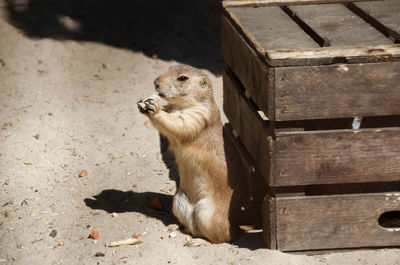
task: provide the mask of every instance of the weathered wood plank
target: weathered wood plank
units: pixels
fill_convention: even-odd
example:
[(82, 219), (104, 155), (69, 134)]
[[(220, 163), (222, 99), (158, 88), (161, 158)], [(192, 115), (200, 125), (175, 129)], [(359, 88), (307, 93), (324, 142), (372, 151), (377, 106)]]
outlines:
[(254, 161), (257, 168), (260, 172), (264, 172), (263, 176), (265, 177), (267, 182), (270, 186), (274, 185), (273, 181), (274, 177), (272, 173), (273, 166), (272, 164), (273, 160), (271, 156), (275, 152), (272, 150), (273, 146), (272, 137), (268, 136), (264, 127), (268, 127), (268, 123), (261, 118), (257, 113), (257, 111), (246, 98), (243, 91), (238, 90), (238, 84), (235, 84), (233, 79), (225, 72), (223, 76), (224, 96), (224, 111), (232, 127), (238, 134), (242, 143), (244, 145)]
[[(237, 37), (232, 35), (236, 30), (227, 35), (226, 39), (233, 41), (238, 38), (243, 40), (248, 47), (265, 60), (268, 66), (284, 66), (315, 65), (334, 64), (339, 62), (348, 63), (360, 63), (390, 61), (396, 61), (400, 60), (400, 45), (395, 44), (330, 47), (321, 48), (293, 21), (278, 7), (273, 7), (279, 9), (271, 15), (265, 15), (261, 10), (273, 8), (267, 6), (258, 8), (247, 7), (225, 8), (225, 15), (229, 17), (231, 21), (241, 36)], [(283, 32), (279, 18), (281, 15), (284, 22), (289, 24)], [(362, 22), (364, 26), (372, 28), (360, 18), (356, 19)], [(234, 41), (230, 46), (236, 46), (240, 48)], [(258, 14), (259, 18), (253, 15), (253, 13)], [(239, 48), (237, 51), (243, 53)], [(239, 76), (243, 83), (245, 81)], [(226, 55), (224, 59), (229, 59)], [(262, 27), (258, 25), (267, 25)]]
[[(242, 162), (243, 167), (238, 167), (243, 169), (242, 180), (237, 180), (229, 179), (230, 183), (243, 183), (243, 179), (246, 179), (246, 183), (248, 186), (248, 197), (241, 199), (246, 200), (242, 202), (246, 210), (247, 215), (244, 221), (251, 222), (257, 221), (261, 220), (261, 209), (265, 194), (268, 188), (264, 178), (255, 169), (253, 160), (244, 147), (240, 140), (233, 135), (233, 131), (232, 127), (226, 124), (223, 131), (224, 137), (225, 152), (229, 150), (236, 153), (234, 155), (239, 155)], [(237, 165), (230, 165), (230, 168), (228, 162), (228, 170), (237, 170)]]
[(351, 6), (355, 6), (354, 5), (364, 11), (365, 16), (362, 17), (376, 27), (384, 34), (388, 36), (397, 42), (400, 42), (400, 1), (396, 0), (387, 0), (383, 2), (369, 2), (352, 4)]
[(256, 53), (246, 42), (236, 30), (226, 17), (222, 15), (221, 27), (222, 37), (221, 35), (222, 43), (222, 54), (228, 64), (241, 81), (246, 88), (250, 96), (263, 111), (267, 117), (273, 116), (273, 96), (269, 96), (269, 93), (273, 93), (273, 82), (271, 79), (273, 76), (273, 69), (268, 68), (261, 60)]
[(276, 221), (276, 201), (275, 197), (274, 197), (269, 194), (267, 194), (264, 199), (264, 201), (262, 207), (262, 214), (263, 218), (262, 222), (263, 230), (263, 237), (266, 243), (268, 248), (273, 249), (277, 249), (277, 241), (276, 226), (277, 228)]
[(400, 129), (396, 128), (349, 130), (316, 131), (279, 133), (276, 137), (275, 161), (276, 171), (276, 186), (282, 186), (301, 185), (347, 183), (377, 182), (390, 181), (400, 181)]
[(318, 5), (296, 6), (290, 7), (291, 10), (296, 13), (297, 16), (314, 30), (314, 31), (330, 44), (327, 46), (349, 46), (372, 45), (388, 45), (393, 43), (381, 33), (352, 12), (343, 5), (339, 4), (327, 4), (325, 5)]
[(265, 51), (269, 50), (284, 49), (295, 49), (316, 48), (320, 46), (298, 26), (280, 7), (261, 7), (257, 8), (249, 7), (234, 7), (225, 9), (229, 12), (236, 23), (249, 38), (253, 45), (261, 54)]
[(276, 198), (276, 205), (277, 245), (279, 250), (287, 251), (300, 250), (323, 249), (357, 247), (397, 246), (400, 245), (400, 228), (383, 228), (378, 223), (378, 219), (383, 213), (391, 211), (400, 211), (400, 193), (373, 193), (367, 194), (295, 197), (281, 198)]
[(256, 165), (271, 187), (279, 186), (325, 184), (366, 182), (395, 181), (400, 180), (400, 146), (396, 143), (400, 142), (400, 128), (348, 130), (306, 131), (290, 132), (276, 131), (276, 141), (268, 135), (267, 129), (271, 130), (267, 122), (262, 120), (257, 114), (257, 110), (246, 98), (243, 91), (241, 92), (228, 76), (224, 74), (224, 110), (232, 126), (239, 135), (242, 142), (254, 160)]
[(315, 49), (282, 50), (272, 50), (265, 53), (265, 58), (268, 65), (281, 67), (279, 66), (323, 65), (339, 63), (366, 63), (375, 62), (396, 61), (400, 60), (400, 44), (394, 45), (361, 46), (351, 47), (327, 47)]
[(384, 1), (382, 0), (232, 0), (230, 1), (223, 1), (222, 3), (223, 7), (245, 6), (251, 6), (255, 7), (260, 6), (264, 6), (285, 5), (303, 5), (316, 4), (337, 3), (353, 2), (364, 1)]
[(382, 63), (356, 64), (344, 64), (321, 66), (280, 67), (275, 69), (275, 120), (297, 120), (368, 116), (391, 115), (400, 114), (400, 62), (386, 62)]

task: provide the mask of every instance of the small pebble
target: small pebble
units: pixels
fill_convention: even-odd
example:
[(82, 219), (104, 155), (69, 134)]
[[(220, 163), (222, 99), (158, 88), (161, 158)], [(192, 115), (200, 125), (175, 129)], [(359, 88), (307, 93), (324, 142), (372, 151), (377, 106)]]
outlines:
[(172, 232), (169, 234), (169, 238), (175, 238), (177, 236), (176, 232)]
[(53, 231), (52, 229), (49, 235), (51, 237), (55, 238), (57, 234), (57, 231), (53, 229)]
[(88, 237), (92, 239), (98, 239), (99, 237), (99, 231), (97, 229), (93, 229), (89, 235)]
[(179, 228), (180, 227), (176, 224), (172, 224), (168, 225), (168, 232), (173, 232), (178, 230)]
[(110, 215), (113, 217), (118, 217), (118, 214), (114, 212)]

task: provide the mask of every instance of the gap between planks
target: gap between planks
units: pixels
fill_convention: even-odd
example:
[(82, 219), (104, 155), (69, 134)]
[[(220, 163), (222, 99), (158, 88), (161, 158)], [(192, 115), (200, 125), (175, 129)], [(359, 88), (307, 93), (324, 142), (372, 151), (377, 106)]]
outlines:
[(400, 33), (394, 31), (388, 27), (383, 24), (377, 19), (358, 6), (352, 3), (348, 3), (344, 5), (362, 19), (373, 27), (380, 32), (385, 36), (395, 43), (400, 43)]
[(302, 5), (321, 4), (344, 3), (355, 2), (382, 1), (384, 0), (253, 0), (255, 1), (247, 0), (229, 0), (227, 1), (223, 1), (222, 4), (223, 7), (241, 7), (252, 6), (256, 7), (263, 6), (269, 6), (290, 5)]

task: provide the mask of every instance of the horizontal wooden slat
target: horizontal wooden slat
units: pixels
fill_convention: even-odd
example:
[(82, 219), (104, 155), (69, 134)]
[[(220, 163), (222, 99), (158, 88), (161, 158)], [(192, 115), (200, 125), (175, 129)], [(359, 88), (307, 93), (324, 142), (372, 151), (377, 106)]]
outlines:
[(275, 69), (275, 120), (297, 120), (354, 117), (357, 116), (374, 116), (393, 115), (400, 114), (400, 62), (386, 62), (382, 63), (356, 64), (344, 64), (321, 66), (280, 67)]
[(328, 47), (312, 49), (282, 50), (272, 50), (264, 53), (267, 65), (280, 67), (285, 66), (302, 66), (325, 65), (339, 63), (366, 63), (392, 61), (400, 61), (400, 44), (394, 44), (392, 45), (360, 46), (352, 47)]
[(309, 36), (279, 7), (270, 6), (257, 8), (249, 7), (234, 7), (226, 9), (239, 28), (243, 31), (253, 44), (260, 52), (269, 50), (286, 49), (316, 48), (320, 46)]
[(396, 181), (400, 181), (400, 140), (400, 128), (386, 128), (382, 129), (344, 130), (296, 132), (279, 133), (276, 137), (275, 161), (276, 171), (276, 186), (304, 185), (321, 184)]
[(381, 0), (233, 0), (229, 1), (223, 1), (222, 3), (223, 7), (245, 6), (263, 6), (284, 5), (303, 5), (316, 4), (337, 3), (355, 2), (360, 1), (383, 1)]
[[(246, 42), (236, 30), (228, 19), (224, 16), (222, 16), (221, 26), (222, 36), (222, 54), (229, 66), (235, 73), (241, 81), (241, 82), (246, 88), (250, 96), (263, 111), (267, 117), (273, 117), (273, 92), (273, 69), (268, 68), (261, 60), (256, 53)], [(272, 92), (271, 96), (268, 94)]]
[(383, 2), (370, 2), (358, 3), (352, 4), (364, 11), (365, 16), (362, 17), (376, 27), (383, 33), (391, 38), (395, 41), (400, 42), (400, 1), (396, 0), (386, 0)]
[(303, 21), (309, 26), (331, 46), (349, 46), (372, 45), (387, 45), (392, 44), (392, 41), (387, 38), (377, 30), (352, 12), (343, 5), (339, 4), (329, 4), (325, 5), (294, 6), (289, 8)]
[(400, 245), (400, 228), (394, 229), (380, 227), (378, 220), (383, 213), (391, 211), (400, 211), (400, 193), (373, 193), (371, 194), (335, 195), (326, 196), (282, 197), (276, 198), (276, 222), (277, 244), (279, 250), (287, 251), (302, 250), (363, 247), (394, 246)]

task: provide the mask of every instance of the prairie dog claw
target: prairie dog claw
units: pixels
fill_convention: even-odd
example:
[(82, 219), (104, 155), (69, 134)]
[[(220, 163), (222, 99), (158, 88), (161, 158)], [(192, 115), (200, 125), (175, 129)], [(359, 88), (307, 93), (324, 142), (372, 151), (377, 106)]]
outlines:
[(144, 100), (139, 100), (137, 104), (139, 111), (142, 113), (151, 115), (156, 113), (160, 111), (160, 107), (159, 102), (160, 97), (158, 95), (154, 95)]

